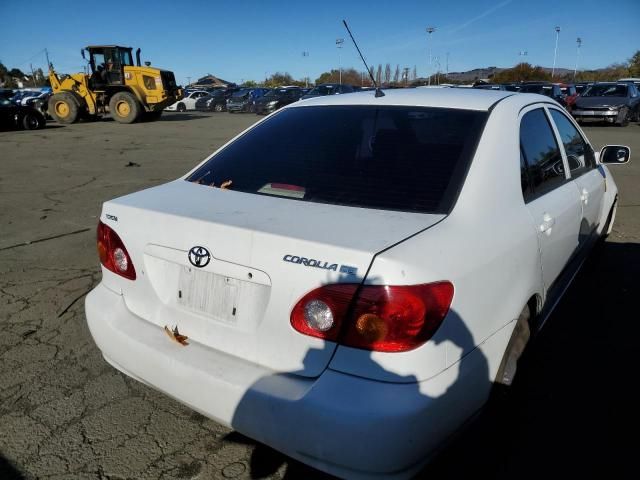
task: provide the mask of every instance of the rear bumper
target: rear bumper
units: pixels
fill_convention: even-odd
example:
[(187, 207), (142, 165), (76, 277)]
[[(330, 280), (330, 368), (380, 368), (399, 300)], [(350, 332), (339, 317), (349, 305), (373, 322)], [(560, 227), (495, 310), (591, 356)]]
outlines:
[(343, 374), (327, 369), (320, 377), (311, 379), (290, 374), (278, 373), (211, 349), (194, 342), (185, 348), (169, 340), (161, 328), (132, 314), (127, 308), (124, 298), (100, 284), (86, 298), (85, 311), (92, 336), (108, 362), (126, 374), (161, 391), (207, 416), (248, 436), (303, 462), (337, 476), (349, 478), (409, 478), (419, 470), (427, 457), (467, 416), (446, 413), (453, 409), (448, 397), (431, 397), (420, 392), (447, 389), (437, 383), (450, 381), (444, 373), (424, 383), (383, 383)]

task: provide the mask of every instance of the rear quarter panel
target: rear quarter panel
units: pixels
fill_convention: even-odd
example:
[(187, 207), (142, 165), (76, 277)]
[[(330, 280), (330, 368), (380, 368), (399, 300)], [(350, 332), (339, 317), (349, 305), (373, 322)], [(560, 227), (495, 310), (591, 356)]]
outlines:
[[(533, 221), (525, 207), (521, 191), (518, 114), (520, 102), (505, 99), (491, 113), (457, 202), (451, 214), (441, 222), (420, 234), (380, 254), (375, 258), (365, 281), (371, 284), (407, 285), (449, 280), (454, 284), (455, 293), (449, 314), (433, 338), (424, 345), (412, 351), (401, 353), (368, 352), (341, 346), (337, 350), (330, 368), (362, 376), (374, 375), (381, 380), (393, 381), (401, 376), (412, 382), (429, 379), (459, 361), (477, 347), (484, 353), (487, 367), (479, 370), (493, 381), (515, 321), (531, 296), (543, 295), (538, 240)], [(498, 331), (502, 331), (497, 344), (486, 341)], [(371, 362), (382, 368), (370, 369)]]

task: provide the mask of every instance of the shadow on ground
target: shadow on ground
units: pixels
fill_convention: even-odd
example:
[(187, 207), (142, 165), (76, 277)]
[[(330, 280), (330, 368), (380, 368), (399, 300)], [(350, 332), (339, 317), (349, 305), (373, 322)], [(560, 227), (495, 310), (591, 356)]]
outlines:
[(25, 478), (0, 452), (0, 478), (4, 480), (21, 480)]

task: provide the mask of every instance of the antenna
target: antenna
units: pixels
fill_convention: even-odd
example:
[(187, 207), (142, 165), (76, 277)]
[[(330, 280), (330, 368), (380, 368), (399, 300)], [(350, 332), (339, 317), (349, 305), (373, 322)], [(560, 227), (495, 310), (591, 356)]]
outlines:
[(386, 96), (385, 95), (377, 84), (375, 80), (371, 70), (368, 66), (349, 28), (345, 19), (343, 23), (351, 38), (363, 62), (372, 82), (375, 87), (375, 98)]

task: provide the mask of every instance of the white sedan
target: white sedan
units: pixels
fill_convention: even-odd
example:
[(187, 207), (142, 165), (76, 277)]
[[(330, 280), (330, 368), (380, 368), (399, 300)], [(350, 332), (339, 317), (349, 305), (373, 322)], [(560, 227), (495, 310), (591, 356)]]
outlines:
[(190, 92), (182, 99), (170, 105), (165, 108), (166, 111), (173, 111), (184, 112), (188, 110), (195, 110), (196, 101), (202, 97), (209, 95), (209, 92), (199, 90)]
[(180, 179), (104, 203), (97, 238), (104, 278), (86, 299), (86, 317), (94, 339), (109, 364), (215, 420), (318, 469), (346, 478), (407, 478), (416, 473), (438, 447), (483, 406), (495, 385), (511, 385), (520, 356), (530, 337), (540, 329), (594, 244), (612, 230), (618, 190), (606, 163), (627, 163), (630, 149), (611, 145), (596, 153), (582, 131), (557, 102), (539, 95), (465, 89), (414, 89), (327, 96), (295, 103), (270, 115), (233, 139)]

